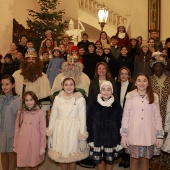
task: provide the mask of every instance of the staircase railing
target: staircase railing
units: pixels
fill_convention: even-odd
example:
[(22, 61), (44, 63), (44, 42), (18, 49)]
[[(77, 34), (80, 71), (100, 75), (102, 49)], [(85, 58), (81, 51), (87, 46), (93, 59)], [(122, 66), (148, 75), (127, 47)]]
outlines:
[[(120, 24), (124, 24), (126, 26), (127, 30), (130, 28), (130, 23), (129, 19), (130, 13), (128, 15), (128, 11), (127, 14), (122, 15), (118, 14), (115, 10), (113, 10), (106, 6), (106, 8), (107, 8), (109, 12), (109, 16), (108, 19), (107, 24), (112, 25), (114, 25), (116, 27)], [(98, 7), (99, 8), (103, 6), (104, 5), (100, 3), (95, 0), (79, 0), (79, 8), (87, 12), (93, 16), (97, 18)]]

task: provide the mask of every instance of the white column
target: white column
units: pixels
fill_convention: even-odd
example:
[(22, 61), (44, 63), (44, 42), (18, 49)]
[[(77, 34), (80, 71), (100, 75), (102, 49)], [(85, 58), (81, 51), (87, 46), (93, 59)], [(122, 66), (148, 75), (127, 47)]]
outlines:
[(13, 25), (13, 12), (14, 0), (1, 0), (0, 3), (0, 54), (2, 54), (4, 56), (9, 50), (9, 46), (12, 41)]

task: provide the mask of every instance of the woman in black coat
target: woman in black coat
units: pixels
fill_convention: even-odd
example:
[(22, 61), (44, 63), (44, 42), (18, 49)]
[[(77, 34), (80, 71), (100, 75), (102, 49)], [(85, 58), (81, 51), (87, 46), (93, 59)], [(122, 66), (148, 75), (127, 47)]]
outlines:
[[(133, 82), (132, 82), (130, 70), (128, 68), (124, 67), (119, 70), (118, 78), (116, 82), (117, 92), (118, 97), (118, 101), (119, 101), (122, 108), (123, 110), (125, 102), (126, 98), (126, 94), (130, 91), (131, 91)], [(124, 152), (123, 156), (122, 154), (122, 159), (120, 163), (119, 162), (119, 167), (123, 167), (125, 168), (129, 167), (130, 163), (130, 158), (129, 154), (127, 154)]]

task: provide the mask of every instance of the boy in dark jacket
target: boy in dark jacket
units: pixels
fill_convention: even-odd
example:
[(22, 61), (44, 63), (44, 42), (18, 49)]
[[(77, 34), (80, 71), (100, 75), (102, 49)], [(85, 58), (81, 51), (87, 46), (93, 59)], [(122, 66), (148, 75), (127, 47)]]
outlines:
[(12, 55), (10, 54), (6, 54), (4, 58), (5, 62), (6, 63), (3, 63), (1, 70), (1, 72), (3, 76), (8, 75), (12, 75), (14, 73), (15, 69), (14, 64), (12, 59)]
[(14, 63), (15, 71), (19, 70), (20, 68), (20, 62), (23, 57), (22, 52), (18, 51), (16, 53), (16, 57), (13, 62)]

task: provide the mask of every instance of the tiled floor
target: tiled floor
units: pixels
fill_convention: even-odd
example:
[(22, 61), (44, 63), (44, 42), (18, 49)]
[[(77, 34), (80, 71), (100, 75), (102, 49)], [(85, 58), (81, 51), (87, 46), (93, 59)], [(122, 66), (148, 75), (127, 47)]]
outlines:
[[(60, 165), (48, 159), (50, 158), (46, 157), (46, 159), (43, 164), (39, 167), (39, 170), (60, 170)], [(125, 168), (120, 168), (118, 167), (118, 163), (114, 165), (113, 169), (116, 170), (129, 170), (129, 168), (123, 169)], [(77, 170), (95, 170), (98, 168), (95, 169), (83, 168), (79, 166), (77, 166)], [(18, 168), (18, 170), (25, 170), (22, 168)], [(1, 164), (0, 166), (0, 170), (2, 170)]]
[[(56, 163), (52, 161), (47, 158), (46, 159), (46, 160), (43, 165), (38, 169), (41, 170), (49, 170), (47, 169), (52, 170), (59, 170), (60, 168), (59, 164), (56, 164)], [(113, 169), (116, 170), (129, 170), (129, 168), (123, 169), (125, 168), (119, 168), (118, 164), (119, 163), (115, 164)], [(84, 168), (77, 165), (77, 170), (96, 170), (94, 169)]]

